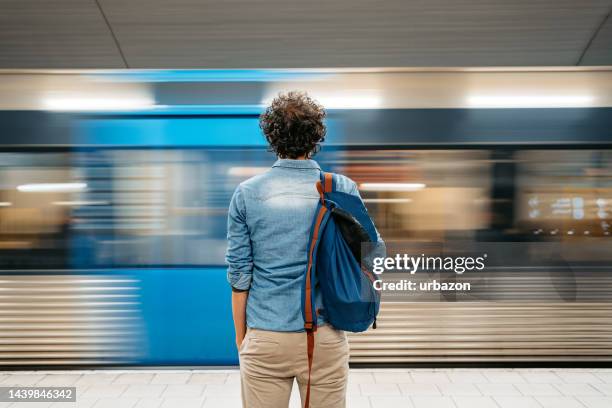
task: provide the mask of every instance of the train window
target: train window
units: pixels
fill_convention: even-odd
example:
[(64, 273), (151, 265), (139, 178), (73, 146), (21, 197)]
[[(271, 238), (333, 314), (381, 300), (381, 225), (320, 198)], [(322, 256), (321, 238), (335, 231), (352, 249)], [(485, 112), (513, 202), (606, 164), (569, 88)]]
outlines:
[(145, 149), (102, 149), (78, 153), (75, 161), (92, 186), (85, 194), (84, 200), (93, 204), (73, 208), (72, 261), (75, 267), (123, 266), (186, 266), (223, 265), (226, 245), (226, 221), (228, 204), (235, 187), (246, 178), (266, 170), (274, 159), (270, 153), (260, 150), (171, 149), (167, 150)]
[[(127, 149), (94, 148), (67, 152), (1, 152), (0, 157), (0, 263), (3, 268), (78, 268), (224, 265), (227, 207), (234, 189), (240, 182), (269, 168), (275, 159), (272, 154), (261, 149)], [(326, 148), (316, 157), (324, 169), (345, 174), (357, 182), (360, 192), (384, 239), (388, 241), (444, 241), (456, 239), (477, 241), (575, 239), (606, 239), (612, 228), (612, 150), (406, 150), (363, 147), (356, 149)]]
[(569, 150), (547, 151), (533, 150), (518, 152), (516, 156), (519, 171), (517, 178), (517, 204), (516, 221), (518, 226), (528, 233), (543, 237), (573, 240), (594, 237), (608, 237), (612, 232), (612, 150)]
[(488, 209), (491, 184), (491, 169), (490, 152), (482, 150), (371, 150), (367, 149), (322, 153), (322, 167), (345, 174), (357, 182), (362, 196), (382, 236), (387, 240), (407, 240), (411, 241), (432, 240), (440, 241), (454, 237), (473, 239), (476, 232), (488, 225)]
[(0, 267), (7, 269), (38, 268), (63, 268), (68, 264), (68, 238), (70, 205), (86, 187), (76, 169), (71, 165), (70, 154), (62, 152), (0, 152)]

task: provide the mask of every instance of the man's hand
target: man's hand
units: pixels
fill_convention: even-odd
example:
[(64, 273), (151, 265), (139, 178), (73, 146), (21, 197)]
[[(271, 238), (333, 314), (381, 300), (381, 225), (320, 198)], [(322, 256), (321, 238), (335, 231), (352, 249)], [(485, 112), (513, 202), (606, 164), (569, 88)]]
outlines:
[(237, 349), (239, 350), (242, 343), (246, 334), (247, 329), (246, 324), (246, 307), (248, 292), (238, 292), (232, 291), (232, 308), (235, 331), (236, 335), (235, 338)]
[(236, 340), (236, 344), (237, 350), (240, 350), (241, 345), (244, 340), (244, 338), (240, 339), (241, 338), (236, 337), (235, 342)]

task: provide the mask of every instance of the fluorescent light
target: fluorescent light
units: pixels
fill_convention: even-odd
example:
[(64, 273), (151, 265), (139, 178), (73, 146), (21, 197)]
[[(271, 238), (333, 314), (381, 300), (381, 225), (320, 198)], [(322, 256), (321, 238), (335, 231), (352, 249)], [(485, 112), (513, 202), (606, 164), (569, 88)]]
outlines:
[(324, 95), (316, 99), (326, 108), (329, 109), (362, 109), (377, 108), (382, 105), (382, 98), (375, 95), (332, 95), (326, 96)]
[(146, 98), (98, 98), (78, 97), (56, 97), (43, 100), (43, 108), (47, 110), (60, 111), (120, 111), (131, 110), (150, 109), (155, 107), (155, 103), (152, 99)]
[(73, 192), (85, 190), (87, 187), (87, 183), (38, 183), (36, 184), (26, 184), (17, 186), (17, 190), (21, 192)]
[(509, 94), (507, 95), (468, 95), (467, 100), (468, 107), (477, 108), (527, 108), (550, 107), (572, 107), (591, 106), (594, 102), (594, 97), (590, 95), (557, 95), (527, 94), (521, 95)]
[[(383, 99), (377, 90), (362, 89), (364, 90), (349, 90), (342, 92), (329, 93), (313, 90), (309, 93), (312, 98), (328, 109), (363, 109), (380, 108), (383, 104)], [(268, 106), (277, 95), (276, 94), (267, 95), (261, 102), (263, 106)]]
[(52, 205), (65, 206), (97, 206), (108, 205), (111, 203), (107, 201), (57, 201), (52, 203), (54, 204)]
[(360, 189), (366, 191), (415, 191), (420, 190), (426, 187), (426, 185), (422, 183), (362, 183), (360, 185)]
[(270, 167), (230, 167), (228, 171), (228, 175), (232, 176), (236, 176), (247, 177), (258, 175), (263, 173), (270, 169)]
[(379, 203), (408, 203), (412, 202), (412, 199), (406, 198), (371, 198), (367, 199), (363, 199), (364, 202)]
[(12, 206), (12, 203), (10, 202), (0, 202), (0, 207), (7, 207)]

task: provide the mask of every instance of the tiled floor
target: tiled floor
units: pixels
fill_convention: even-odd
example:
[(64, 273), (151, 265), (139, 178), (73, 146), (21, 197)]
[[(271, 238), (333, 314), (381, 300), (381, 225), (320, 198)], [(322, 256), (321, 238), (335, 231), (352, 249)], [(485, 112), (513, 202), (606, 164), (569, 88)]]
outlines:
[[(548, 408), (612, 408), (612, 369), (355, 369), (351, 371), (348, 388), (348, 408), (355, 408), (520, 408), (525, 407)], [(98, 370), (94, 371), (58, 371), (0, 372), (0, 386), (16, 385), (31, 386), (77, 386), (77, 403), (0, 403), (0, 408), (56, 407), (109, 408), (229, 408), (240, 407), (239, 373), (235, 370)], [(290, 403), (292, 408), (300, 407), (296, 386)]]

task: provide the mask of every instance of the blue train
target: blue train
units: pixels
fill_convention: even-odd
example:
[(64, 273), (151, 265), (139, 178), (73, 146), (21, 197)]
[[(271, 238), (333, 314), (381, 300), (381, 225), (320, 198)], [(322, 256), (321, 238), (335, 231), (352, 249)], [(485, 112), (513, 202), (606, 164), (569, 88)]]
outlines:
[[(605, 69), (450, 69), (428, 70), (388, 69), (306, 70), (89, 71), (10, 71), (0, 73), (0, 366), (146, 365), (236, 365), (237, 361), (224, 263), (226, 206), (237, 183), (266, 170), (274, 160), (258, 128), (258, 115), (275, 93), (294, 89), (305, 90), (329, 108), (328, 137), (317, 159), (327, 170), (341, 172), (354, 179), (384, 239), (389, 242), (510, 241), (562, 242), (568, 249), (567, 256), (578, 261), (585, 255), (584, 248), (609, 248), (612, 217), (612, 71)], [(572, 301), (536, 282), (533, 290), (547, 302), (383, 302), (378, 330), (350, 337), (353, 364), (503, 361), (600, 361), (612, 359), (612, 305), (591, 291)], [(599, 250), (588, 254), (599, 267), (610, 267), (611, 251)], [(612, 273), (597, 275), (598, 288), (607, 296), (612, 290)], [(423, 189), (405, 192), (392, 186), (417, 182)]]

